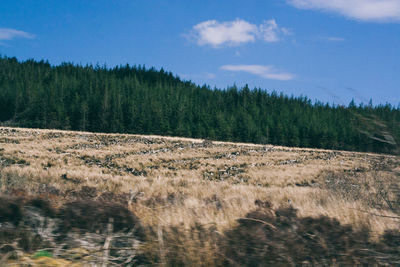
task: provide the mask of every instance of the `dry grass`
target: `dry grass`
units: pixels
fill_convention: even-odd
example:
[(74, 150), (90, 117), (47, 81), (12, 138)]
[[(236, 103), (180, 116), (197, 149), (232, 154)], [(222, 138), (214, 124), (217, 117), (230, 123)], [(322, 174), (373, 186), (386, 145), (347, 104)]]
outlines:
[[(147, 225), (156, 229), (176, 227), (189, 230), (199, 224), (206, 228), (213, 227), (220, 233), (237, 225), (237, 220), (256, 208), (255, 200), (268, 201), (276, 208), (288, 203), (298, 210), (298, 215), (316, 217), (323, 215), (333, 218), (344, 224), (351, 224), (356, 230), (366, 226), (376, 237), (389, 229), (398, 229), (400, 220), (394, 218), (399, 216), (400, 156), (313, 149), (290, 148), (267, 145), (259, 145), (216, 142), (209, 144), (202, 140), (168, 137), (113, 134), (95, 134), (80, 132), (10, 128), (2, 127), (0, 131), (0, 192), (16, 192), (20, 190), (35, 195), (46, 195), (56, 206), (75, 198), (87, 187), (96, 189), (88, 195), (94, 199), (99, 199), (109, 193), (128, 201), (129, 208)], [(197, 246), (190, 237), (183, 241), (187, 251)], [(208, 244), (203, 250), (210, 252), (213, 244)]]

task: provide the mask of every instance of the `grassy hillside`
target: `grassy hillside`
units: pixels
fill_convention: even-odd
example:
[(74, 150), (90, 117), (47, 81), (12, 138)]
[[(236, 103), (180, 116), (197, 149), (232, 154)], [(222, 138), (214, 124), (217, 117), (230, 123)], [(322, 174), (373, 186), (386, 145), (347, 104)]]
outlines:
[[(246, 266), (311, 264), (315, 265), (398, 264), (400, 252), (400, 157), (392, 155), (235, 143), (213, 142), (196, 139), (118, 134), (97, 134), (81, 132), (13, 128), (2, 127), (0, 131), (0, 189), (1, 195), (0, 223), (10, 227), (0, 229), (0, 238), (10, 247), (0, 248), (1, 255), (7, 255), (2, 262), (43, 262), (49, 266), (107, 262), (123, 265), (122, 262), (148, 265), (177, 266)], [(43, 248), (49, 248), (50, 257), (39, 257)]]

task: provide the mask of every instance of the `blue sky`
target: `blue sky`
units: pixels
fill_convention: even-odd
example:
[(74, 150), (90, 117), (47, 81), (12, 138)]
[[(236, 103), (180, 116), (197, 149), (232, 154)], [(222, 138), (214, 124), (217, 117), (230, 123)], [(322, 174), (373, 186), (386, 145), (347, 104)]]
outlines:
[(172, 1), (150, 0), (68, 0), (63, 1), (25, 0), (2, 0), (0, 4), (0, 55), (14, 56), (21, 60), (32, 58), (49, 60), (52, 65), (67, 61), (82, 64), (105, 64), (110, 67), (121, 64), (142, 64), (170, 71), (184, 79), (221, 88), (234, 84), (241, 86), (247, 83), (251, 88), (260, 87), (264, 89), (281, 91), (289, 95), (305, 95), (312, 99), (338, 104), (348, 104), (353, 97), (358, 102), (368, 102), (371, 97), (374, 104), (389, 102), (397, 106), (400, 102), (400, 0), (252, 0), (242, 1), (230, 0)]

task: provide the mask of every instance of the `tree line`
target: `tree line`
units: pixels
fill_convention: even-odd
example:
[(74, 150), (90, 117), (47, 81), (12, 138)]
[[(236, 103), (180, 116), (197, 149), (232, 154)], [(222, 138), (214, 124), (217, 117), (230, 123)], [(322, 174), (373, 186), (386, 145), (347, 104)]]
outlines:
[(52, 66), (48, 62), (31, 60), (19, 61), (15, 58), (0, 56), (0, 122), (4, 125), (27, 127), (78, 130), (97, 132), (103, 132), (168, 135), (229, 141), (233, 141), (292, 146), (390, 153), (398, 153), (398, 144), (400, 140), (400, 105), (395, 107), (390, 104), (374, 106), (370, 103), (356, 105), (353, 100), (348, 106), (331, 105), (327, 103), (315, 102), (304, 96), (296, 97), (257, 88), (251, 89), (247, 86), (240, 88), (233, 86), (222, 90), (205, 86), (199, 86), (189, 81), (184, 81), (170, 72), (142, 66), (117, 66), (113, 68), (89, 65), (84, 66), (68, 63)]

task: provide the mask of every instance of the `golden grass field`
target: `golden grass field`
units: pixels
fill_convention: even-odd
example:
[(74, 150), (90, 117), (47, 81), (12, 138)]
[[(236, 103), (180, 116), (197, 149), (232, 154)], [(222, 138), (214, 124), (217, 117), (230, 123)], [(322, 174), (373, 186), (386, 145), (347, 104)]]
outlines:
[[(298, 215), (316, 217), (323, 215), (336, 219), (343, 224), (349, 224), (356, 229), (368, 228), (371, 232), (371, 239), (376, 238), (386, 230), (400, 228), (399, 212), (400, 186), (400, 156), (315, 149), (292, 148), (276, 146), (204, 141), (196, 139), (118, 134), (98, 134), (83, 132), (13, 128), (1, 127), (0, 132), (0, 192), (10, 194), (22, 194), (44, 196), (56, 207), (79, 197), (104, 200), (108, 197), (113, 201), (121, 198), (126, 199), (130, 210), (141, 220), (142, 224), (160, 230), (178, 226), (182, 232), (182, 249), (193, 262), (199, 261), (206, 265), (213, 262), (213, 243), (199, 247), (192, 236), (185, 237), (185, 231), (199, 224), (206, 228), (211, 226), (221, 233), (236, 226), (238, 220), (257, 208), (256, 201), (269, 201), (273, 208), (290, 205), (298, 210)], [(164, 243), (158, 240), (159, 256), (163, 262)]]

